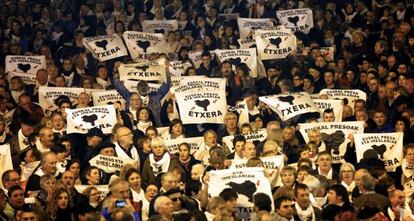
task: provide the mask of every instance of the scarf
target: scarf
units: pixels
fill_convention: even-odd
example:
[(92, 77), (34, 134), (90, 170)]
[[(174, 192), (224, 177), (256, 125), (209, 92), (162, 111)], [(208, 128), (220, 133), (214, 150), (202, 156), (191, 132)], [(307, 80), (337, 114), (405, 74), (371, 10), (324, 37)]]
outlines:
[(102, 85), (105, 90), (110, 84), (110, 82), (106, 80), (102, 79), (98, 77), (96, 77), (96, 82), (101, 85)]
[(22, 172), (21, 173), (21, 180), (24, 181), (28, 180), (28, 179), (33, 173), (35, 169), (39, 166), (40, 162), (41, 161), (35, 161), (27, 164), (23, 163), (20, 166)]
[(142, 96), (141, 94), (142, 106), (143, 107), (147, 107), (149, 103), (149, 96), (148, 95)]
[(325, 177), (328, 179), (332, 179), (333, 172), (332, 168), (330, 169), (326, 175), (326, 177), (325, 175), (321, 173), (320, 168), (319, 166), (318, 169), (318, 174), (319, 174)]
[(67, 87), (68, 86), (72, 86), (73, 81), (75, 73), (76, 72), (71, 71), (69, 74), (65, 74), (65, 73), (64, 71), (62, 75), (65, 79)]
[(25, 149), (29, 146), (29, 142), (28, 138), (24, 136), (21, 129), (18, 132), (18, 139), (20, 150), (24, 150)]
[(302, 210), (300, 206), (299, 206), (297, 202), (294, 204), (298, 216), (301, 221), (316, 221), (316, 220), (313, 207), (310, 205), (305, 209), (307, 210)]
[(160, 160), (158, 161), (155, 160), (154, 155), (152, 152), (149, 156), (150, 163), (154, 176), (158, 176), (159, 174), (167, 172), (169, 168), (170, 162), (170, 156), (168, 153), (164, 153), (164, 154)]
[(130, 159), (134, 161), (138, 161), (140, 160), (139, 157), (137, 150), (134, 146), (131, 146), (130, 150), (129, 150), (131, 154), (132, 158), (128, 155), (124, 149), (117, 143), (115, 143), (115, 151), (118, 157), (123, 158)]
[(1, 131), (3, 132), (0, 132), (1, 133), (0, 138), (0, 143), (2, 143), (6, 140), (7, 136), (7, 133), (5, 131)]
[(137, 129), (145, 133), (146, 129), (150, 126), (152, 126), (152, 122), (151, 121), (145, 122), (144, 122), (140, 120), (139, 120), (137, 124)]
[(342, 180), (341, 185), (342, 185), (346, 188), (348, 193), (350, 194), (348, 195), (352, 195), (352, 192), (355, 187), (355, 181), (354, 181), (349, 185), (348, 185), (343, 181)]

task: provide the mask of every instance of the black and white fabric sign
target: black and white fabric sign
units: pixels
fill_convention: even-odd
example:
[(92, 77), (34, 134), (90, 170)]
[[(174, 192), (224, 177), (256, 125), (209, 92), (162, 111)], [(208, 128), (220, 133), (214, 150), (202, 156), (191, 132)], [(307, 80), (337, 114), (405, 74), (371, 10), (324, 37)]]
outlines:
[[(198, 75), (194, 76), (179, 76), (181, 77), (175, 76), (171, 76), (171, 85), (170, 90), (173, 94), (177, 87), (181, 86), (181, 84), (186, 84), (184, 80), (186, 79), (199, 80), (197, 79), (207, 78), (207, 76), (201, 75)], [(183, 83), (180, 82), (184, 81), (183, 82)]]
[(46, 116), (50, 116), (52, 112), (58, 109), (57, 102), (57, 98), (60, 96), (66, 96), (69, 98), (73, 105), (77, 105), (77, 100), (80, 94), (80, 93), (85, 92), (85, 89), (81, 88), (56, 87), (46, 87), (40, 86), (39, 89), (38, 93), (39, 97), (39, 104), (42, 108)]
[(222, 62), (226, 60), (229, 61), (232, 65), (233, 71), (235, 71), (237, 66), (242, 63), (245, 63), (249, 69), (249, 75), (253, 78), (257, 78), (257, 60), (256, 49), (254, 48), (249, 48), (251, 49), (247, 49), (225, 50), (215, 50), (215, 53), (220, 62)]
[(171, 31), (174, 31), (178, 30), (178, 21), (176, 20), (144, 20), (142, 24), (143, 30), (144, 32), (155, 33), (167, 34)]
[(314, 25), (313, 18), (313, 14), (311, 9), (307, 8), (303, 8), (301, 9), (284, 10), (278, 11), (276, 13), (278, 18), (281, 24), (288, 28), (292, 29), (294, 32), (299, 31), (304, 33), (307, 34)]
[(124, 56), (127, 56), (128, 54), (127, 50), (123, 42), (121, 37), (117, 34), (113, 34), (111, 35), (106, 35), (98, 36), (83, 38), (83, 44), (88, 51), (92, 54), (94, 58), (102, 62), (105, 61)]
[(93, 166), (97, 167), (107, 173), (113, 173), (119, 171), (123, 168), (124, 165), (129, 164), (134, 165), (135, 162), (133, 160), (125, 158), (121, 158), (113, 156), (105, 156), (101, 154), (100, 154), (90, 159), (92, 160), (89, 160), (90, 165)]
[(314, 112), (320, 112), (319, 108), (315, 105), (309, 94), (305, 92), (298, 93), (293, 93), (282, 95), (276, 95), (259, 97), (259, 100), (263, 102), (267, 105), (274, 111), (276, 112), (283, 121), (289, 120), (291, 118), (302, 114)]
[[(11, 155), (10, 146), (9, 144), (2, 144), (4, 145), (0, 145), (0, 173), (2, 176), (3, 172), (4, 172), (8, 170), (13, 170), (13, 163)], [(0, 180), (1, 187), (4, 187), (2, 181)]]
[(319, 94), (321, 95), (325, 94), (328, 95), (329, 99), (340, 99), (344, 101), (344, 103), (347, 102), (353, 109), (354, 107), (355, 100), (360, 99), (362, 99), (366, 101), (366, 93), (360, 90), (356, 89), (322, 89)]
[(190, 153), (194, 156), (195, 156), (199, 155), (201, 151), (203, 151), (204, 150), (200, 148), (203, 146), (204, 142), (204, 137), (194, 137), (190, 138), (185, 138), (169, 139), (165, 139), (165, 144), (166, 148), (170, 154), (175, 154), (179, 152), (179, 146), (184, 142), (189, 144), (190, 146)]
[(5, 72), (8, 73), (15, 72), (27, 74), (36, 75), (37, 71), (41, 69), (46, 69), (46, 59), (44, 55), (40, 56), (29, 56), (11, 55), (7, 55), (5, 59)]
[(18, 77), (22, 79), (24, 83), (24, 84), (29, 85), (35, 85), (37, 82), (36, 75), (34, 74), (29, 74), (17, 72), (9, 72), (9, 76), (11, 80), (12, 77)]
[(354, 138), (357, 133), (364, 133), (364, 121), (356, 121), (354, 122), (329, 122), (313, 123), (309, 123), (299, 124), (300, 132), (306, 143), (309, 142), (308, 132), (314, 130), (319, 130), (321, 134), (321, 139), (325, 145), (320, 147), (319, 152), (323, 151), (327, 151), (331, 153), (333, 161), (333, 163), (339, 163), (344, 162), (344, 157), (348, 144), (352, 142), (350, 135), (353, 134)]
[[(198, 69), (202, 63), (202, 53), (204, 52), (200, 51), (196, 52), (192, 51), (193, 52), (189, 52), (188, 55), (190, 59), (193, 63), (195, 68)], [(215, 56), (215, 51), (209, 51), (212, 57), (211, 60), (215, 59), (214, 54)]]
[(228, 111), (237, 112), (238, 114), (238, 126), (241, 127), (241, 125), (245, 123), (249, 123), (249, 113), (246, 102), (244, 99), (243, 101), (239, 101), (235, 106), (228, 106)]
[(169, 72), (171, 76), (176, 76), (178, 77), (184, 75), (185, 71), (189, 68), (193, 66), (189, 61), (184, 62), (180, 61), (169, 61), (168, 68)]
[(191, 78), (185, 78), (181, 80), (179, 86), (178, 86), (171, 92), (176, 93), (178, 93), (192, 91), (200, 91), (217, 90), (221, 90), (225, 91), (226, 83), (226, 79), (224, 78), (196, 78), (194, 79), (190, 77)]
[[(252, 132), (246, 135), (242, 135), (245, 137), (246, 141), (252, 142), (255, 141), (260, 141), (260, 142), (264, 141), (267, 137), (267, 133), (266, 129), (263, 128), (255, 132)], [(223, 144), (227, 146), (231, 152), (234, 152), (235, 150), (233, 144), (234, 135), (229, 135), (231, 136), (226, 136), (222, 138), (222, 140)]]
[(285, 29), (286, 30), (270, 31), (266, 31), (260, 30), (256, 31), (255, 40), (256, 38), (256, 45), (259, 57), (262, 60), (277, 59), (281, 59), (285, 58), (295, 50), (296, 50), (297, 44), (296, 37), (291, 30)]
[(253, 37), (253, 39), (243, 39), (245, 40), (239, 39), (237, 40), (240, 46), (240, 49), (245, 49), (252, 48), (256, 49), (256, 41)]
[(114, 103), (125, 104), (125, 99), (115, 90), (108, 90), (106, 91), (98, 91), (92, 92), (92, 98), (94, 106), (98, 106), (114, 104)]
[[(264, 171), (266, 176), (269, 180), (271, 184), (271, 188), (272, 187), (283, 185), (282, 184), (280, 176), (280, 169), (284, 167), (284, 156), (282, 155), (275, 155), (277, 156), (261, 157), (260, 158), (260, 159), (263, 163)], [(233, 159), (230, 167), (231, 169), (235, 169), (246, 168), (247, 166), (247, 159)]]
[(236, 214), (239, 220), (252, 220), (254, 212), (253, 197), (256, 193), (264, 193), (268, 195), (272, 199), (271, 187), (268, 179), (265, 177), (263, 168), (258, 168), (255, 167), (251, 168), (230, 169), (209, 171), (210, 177), (208, 192), (211, 197), (219, 196), (220, 192), (227, 188), (231, 188), (238, 193), (237, 203), (237, 209)]
[(272, 27), (273, 25), (273, 23), (271, 19), (267, 18), (257, 18), (259, 19), (251, 18), (238, 18), (237, 21), (239, 29), (240, 37), (240, 39), (243, 39), (252, 38), (253, 34), (252, 31), (263, 28), (264, 27)]
[(400, 166), (403, 159), (403, 132), (395, 132), (393, 133), (369, 133), (355, 134), (354, 137), (357, 156), (358, 162), (369, 157), (376, 156), (384, 162), (385, 169), (389, 172), (394, 172)]
[(96, 127), (102, 130), (106, 134), (112, 133), (112, 129), (117, 122), (116, 113), (115, 109), (113, 105), (108, 105), (104, 106), (100, 106), (84, 108), (76, 109), (66, 109), (67, 117), (67, 134), (74, 133), (80, 133), (85, 134), (90, 129)]
[(134, 61), (142, 61), (148, 59), (151, 53), (166, 53), (166, 43), (165, 38), (163, 34), (155, 33), (150, 33), (131, 31), (127, 31), (122, 35), (125, 41), (128, 49), (130, 53), (131, 57)]
[(205, 90), (196, 92), (192, 91), (182, 92), (176, 93), (176, 97), (180, 112), (180, 118), (184, 124), (213, 123), (217, 123), (222, 124), (224, 121), (224, 115), (227, 111), (227, 104), (225, 92), (224, 90)]
[(329, 62), (329, 61), (333, 61), (334, 59), (335, 51), (335, 47), (323, 47), (321, 48), (320, 49), (321, 54), (325, 59), (325, 60)]
[(326, 109), (332, 109), (334, 113), (335, 118), (335, 122), (341, 122), (342, 120), (343, 103), (342, 100), (324, 99), (313, 99), (314, 103), (319, 107), (321, 114), (321, 118), (323, 113)]
[(157, 60), (152, 61), (148, 61), (137, 63), (127, 64), (123, 64), (118, 68), (121, 81), (126, 80), (137, 80), (150, 81), (167, 82), (166, 72), (167, 70), (165, 59), (162, 58)]

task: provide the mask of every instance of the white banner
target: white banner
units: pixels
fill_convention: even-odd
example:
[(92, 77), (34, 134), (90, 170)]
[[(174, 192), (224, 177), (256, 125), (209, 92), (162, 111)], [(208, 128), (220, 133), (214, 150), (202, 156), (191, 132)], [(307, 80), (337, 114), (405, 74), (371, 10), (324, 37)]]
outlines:
[(364, 129), (364, 122), (360, 121), (353, 122), (329, 122), (313, 123), (309, 123), (299, 124), (300, 132), (304, 139), (306, 143), (309, 142), (308, 132), (314, 130), (320, 130), (321, 135), (321, 139), (323, 143), (318, 151), (320, 152), (325, 150), (331, 153), (333, 159), (333, 163), (339, 163), (344, 162), (344, 157), (348, 144), (352, 141), (350, 137), (351, 133), (355, 136), (358, 133), (363, 133)]
[(7, 55), (5, 59), (5, 73), (15, 72), (29, 74), (36, 75), (37, 71), (41, 69), (45, 69), (45, 71), (47, 66), (46, 64), (46, 60), (45, 56), (29, 56), (11, 55)]
[(267, 18), (258, 19), (252, 18), (238, 18), (237, 21), (239, 29), (240, 37), (240, 39), (244, 39), (251, 38), (253, 35), (252, 31), (266, 27), (272, 27), (273, 25), (273, 23), (271, 19)]
[(225, 94), (225, 90), (206, 90), (204, 91), (195, 92), (191, 91), (176, 93), (177, 102), (179, 107), (180, 117), (184, 124), (211, 123), (217, 123), (222, 124), (224, 121), (224, 115), (227, 111), (227, 103)]
[[(271, 188), (272, 187), (283, 185), (282, 184), (280, 176), (280, 169), (284, 167), (284, 156), (282, 155), (275, 155), (277, 156), (261, 157), (260, 156), (260, 160), (263, 162), (263, 166), (265, 170), (265, 174), (268, 178), (271, 184)], [(241, 159), (236, 160), (232, 160), (232, 163), (230, 167), (231, 169), (235, 169), (246, 168), (247, 166), (247, 160), (245, 159)]]
[(127, 64), (123, 64), (119, 67), (120, 81), (135, 79), (133, 80), (154, 81), (167, 82), (166, 71), (167, 67), (165, 63), (165, 59), (158, 59), (158, 60), (142, 62), (138, 63)]
[(109, 190), (108, 185), (74, 185), (75, 189), (80, 193), (82, 193), (85, 189), (89, 187), (93, 187), (97, 188), (98, 194), (100, 197), (100, 201), (104, 199), (107, 195), (109, 192)]
[(16, 76), (21, 78), (23, 80), (24, 84), (29, 85), (35, 85), (37, 82), (36, 75), (32, 74), (28, 74), (16, 72), (9, 72), (9, 79)]
[(241, 127), (241, 125), (245, 123), (249, 123), (249, 113), (246, 102), (244, 99), (243, 101), (237, 102), (236, 106), (228, 106), (228, 111), (237, 112), (239, 116), (238, 119), (238, 126)]
[(126, 31), (123, 35), (125, 41), (128, 49), (130, 53), (131, 57), (134, 61), (142, 61), (148, 59), (150, 54), (155, 52), (156, 53), (166, 53), (166, 44), (165, 39), (163, 34), (150, 33), (130, 31)]
[(88, 51), (92, 53), (93, 57), (101, 62), (128, 55), (127, 49), (123, 43), (122, 38), (117, 34), (108, 35), (98, 36), (83, 38), (83, 44)]
[(252, 48), (256, 49), (256, 41), (253, 37), (253, 39), (243, 39), (245, 40), (239, 39), (237, 40), (240, 46), (240, 49), (245, 49)]
[(356, 89), (324, 89), (319, 92), (320, 95), (324, 94), (328, 95), (329, 99), (340, 99), (342, 100), (347, 99), (348, 103), (349, 107), (350, 105), (353, 110), (354, 106), (355, 100), (360, 99), (362, 99), (366, 101), (366, 93), (360, 90)]
[(303, 8), (301, 9), (284, 10), (278, 11), (276, 13), (278, 18), (281, 24), (288, 28), (292, 29), (294, 32), (299, 31), (308, 34), (311, 29), (314, 25), (313, 18), (313, 14), (311, 9), (307, 8)]
[(403, 132), (396, 132), (394, 133), (374, 133), (356, 134), (354, 135), (357, 158), (358, 162), (365, 157), (373, 154), (378, 156), (378, 158), (384, 162), (385, 169), (389, 172), (393, 172), (400, 166), (403, 159)]
[(249, 74), (252, 78), (256, 78), (257, 76), (257, 62), (256, 49), (254, 48), (249, 48), (251, 49), (247, 49), (225, 50), (215, 50), (215, 53), (218, 58), (220, 62), (222, 62), (226, 60), (230, 62), (232, 64), (233, 70), (234, 71), (235, 71), (237, 66), (242, 63), (245, 63), (249, 69)]
[(189, 144), (191, 149), (190, 148), (190, 152), (193, 156), (197, 156), (204, 150), (200, 148), (203, 146), (204, 142), (204, 137), (194, 137), (190, 138), (172, 139), (165, 139), (166, 150), (167, 149), (171, 155), (179, 152), (179, 145), (185, 142)]
[(144, 20), (142, 24), (143, 30), (144, 32), (155, 33), (161, 33), (166, 35), (167, 34), (171, 31), (175, 31), (178, 30), (178, 21), (176, 20)]
[(106, 91), (100, 91), (92, 92), (92, 94), (93, 102), (94, 106), (99, 106), (112, 104), (117, 103), (121, 104), (125, 104), (125, 99), (115, 90), (108, 90)]
[[(134, 93), (132, 92), (137, 92), (137, 85), (139, 81), (135, 80), (124, 80), (123, 82), (125, 87), (126, 87), (129, 92)], [(155, 92), (160, 88), (162, 84), (150, 83), (148, 83), (148, 93)]]
[(321, 115), (321, 119), (323, 116), (323, 112), (327, 109), (332, 109), (334, 113), (335, 118), (335, 122), (341, 122), (342, 120), (343, 103), (342, 100), (324, 99), (313, 99), (315, 105), (319, 107)]
[(119, 171), (123, 168), (124, 165), (129, 164), (134, 165), (135, 162), (133, 160), (126, 158), (121, 158), (113, 156), (105, 156), (101, 154), (98, 155), (89, 160), (90, 165), (98, 168), (102, 170), (107, 173), (113, 173)]
[(225, 91), (226, 83), (226, 79), (224, 78), (198, 78), (194, 79), (190, 77), (188, 78), (183, 78), (180, 82), (179, 86), (175, 87), (173, 91), (171, 90), (172, 93), (177, 93), (193, 91), (193, 92), (198, 91), (218, 90), (222, 90)]
[(38, 93), (39, 99), (39, 104), (42, 108), (45, 113), (45, 115), (49, 116), (52, 112), (58, 109), (58, 107), (56, 103), (56, 99), (60, 96), (66, 96), (69, 98), (73, 105), (76, 105), (80, 93), (85, 92), (85, 88), (81, 88), (59, 87), (46, 87), (40, 86), (39, 89)]
[(260, 30), (256, 32), (255, 38), (256, 40), (256, 45), (259, 57), (262, 60), (277, 59), (281, 59), (286, 58), (294, 49), (295, 51), (297, 46), (296, 37), (292, 31), (288, 30), (270, 31), (264, 31)]
[(96, 127), (102, 130), (104, 134), (108, 134), (112, 133), (112, 128), (117, 122), (116, 113), (113, 105), (109, 105), (105, 106), (91, 107), (86, 108), (74, 109), (66, 109), (67, 117), (67, 134), (74, 133), (80, 133), (85, 134), (90, 129)]
[(176, 88), (180, 86), (182, 80), (183, 81), (185, 79), (191, 79), (195, 80), (203, 78), (207, 78), (207, 76), (201, 75), (198, 75), (194, 76), (181, 76), (179, 77), (175, 76), (171, 76), (171, 84), (170, 91), (173, 93), (176, 89)]
[[(260, 141), (260, 142), (264, 141), (267, 137), (267, 132), (265, 128), (263, 128), (255, 132), (253, 132), (246, 135), (242, 135), (246, 138), (246, 141), (251, 142), (256, 141)], [(222, 138), (222, 142), (228, 147), (231, 152), (234, 152), (235, 150), (233, 144), (234, 135), (229, 135), (231, 136), (226, 136)]]
[[(199, 52), (189, 52), (188, 55), (190, 59), (193, 63), (195, 68), (198, 69), (200, 66), (202, 62), (202, 54), (203, 52), (201, 51)], [(211, 60), (214, 60), (214, 57), (215, 51), (210, 51), (211, 56), (212, 56)]]
[(310, 97), (308, 93), (304, 92), (294, 93), (283, 95), (276, 95), (259, 97), (259, 100), (263, 102), (269, 106), (272, 110), (276, 112), (283, 121), (289, 120), (289, 119), (298, 115), (313, 112), (320, 112), (319, 108), (315, 105), (313, 101)]
[(335, 48), (336, 47), (323, 47), (321, 48), (320, 49), (321, 54), (325, 59), (325, 60), (329, 62), (334, 60)]
[[(8, 144), (2, 144), (4, 145), (0, 145), (0, 175), (2, 175), (5, 171), (14, 169), (13, 168), (13, 164), (10, 149), (10, 145)], [(0, 182), (1, 186), (3, 186), (1, 179)]]
[(208, 192), (211, 197), (219, 196), (220, 192), (227, 188), (231, 188), (238, 193), (237, 203), (237, 209), (236, 214), (239, 220), (252, 220), (254, 212), (253, 197), (256, 193), (264, 193), (268, 195), (272, 199), (271, 187), (268, 179), (265, 177), (263, 168), (259, 168), (253, 167), (255, 168), (228, 169), (222, 170), (218, 170), (210, 171), (210, 178)]
[(183, 76), (185, 72), (188, 68), (192, 67), (192, 64), (188, 61), (184, 62), (180, 61), (169, 61), (168, 69), (171, 76), (175, 76), (180, 77), (178, 76)]
[(2, 116), (4, 119), (7, 126), (11, 126), (10, 125), (12, 122), (15, 109), (16, 110), (15, 108), (2, 115)]

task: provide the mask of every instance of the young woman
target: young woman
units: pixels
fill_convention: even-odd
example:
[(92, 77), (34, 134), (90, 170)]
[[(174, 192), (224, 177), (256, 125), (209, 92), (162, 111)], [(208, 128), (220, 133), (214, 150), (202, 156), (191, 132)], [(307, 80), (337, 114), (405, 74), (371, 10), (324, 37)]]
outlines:
[(178, 162), (184, 172), (184, 178), (186, 181), (191, 179), (191, 170), (193, 166), (194, 165), (199, 164), (202, 162), (200, 161), (195, 159), (191, 152), (190, 153), (191, 148), (189, 144), (184, 142), (185, 143), (180, 144), (179, 146), (179, 150), (177, 154), (178, 156)]
[(149, 109), (145, 107), (141, 107), (137, 112), (137, 118), (138, 122), (137, 125), (137, 129), (143, 132), (145, 132), (148, 127), (153, 125), (153, 123), (151, 120), (151, 113)]
[(80, 185), (81, 184), (80, 175), (80, 165), (81, 165), (79, 160), (75, 159), (74, 159), (68, 164), (66, 169), (71, 171), (74, 175), (75, 179), (75, 183), (76, 185)]
[(184, 126), (181, 120), (179, 119), (175, 119), (170, 122), (169, 131), (169, 135), (167, 139), (178, 139), (183, 138), (185, 137), (184, 130)]
[(100, 176), (100, 172), (98, 168), (94, 166), (89, 166), (91, 167), (86, 168), (81, 179), (83, 184), (86, 185), (99, 185), (101, 177)]
[(49, 218), (49, 220), (54, 221), (75, 221), (73, 212), (71, 208), (71, 199), (70, 194), (67, 189), (63, 188), (60, 188), (56, 190), (56, 191), (53, 195), (52, 199), (49, 201), (48, 206), (46, 210), (46, 213)]

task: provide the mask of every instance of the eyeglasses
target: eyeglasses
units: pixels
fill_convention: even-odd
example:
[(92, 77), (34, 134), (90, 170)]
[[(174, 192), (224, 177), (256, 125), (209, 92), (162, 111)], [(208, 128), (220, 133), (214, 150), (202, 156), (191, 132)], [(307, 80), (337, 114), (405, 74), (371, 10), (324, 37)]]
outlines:
[(345, 170), (341, 172), (345, 173), (352, 173), (354, 171), (350, 170)]
[(172, 198), (170, 199), (174, 202), (177, 202), (179, 199), (180, 201), (182, 200), (178, 197), (174, 197), (176, 198)]

